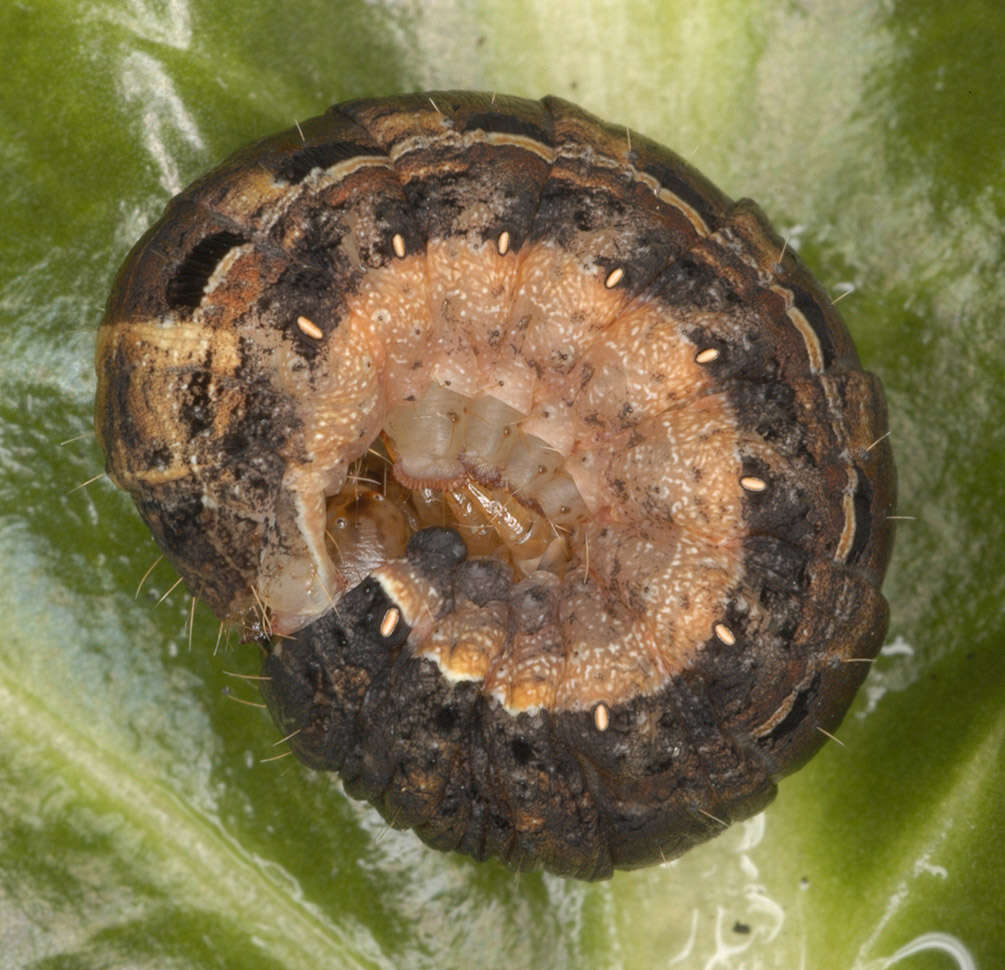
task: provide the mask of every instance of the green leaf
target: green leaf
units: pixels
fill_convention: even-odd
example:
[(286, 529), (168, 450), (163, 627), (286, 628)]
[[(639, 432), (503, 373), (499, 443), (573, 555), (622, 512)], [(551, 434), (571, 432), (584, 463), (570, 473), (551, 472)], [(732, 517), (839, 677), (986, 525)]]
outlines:
[[(1005, 531), (1001, 512), (1005, 474), (1005, 259), (1005, 101), (999, 94), (1005, 11), (997, 0), (801, 2), (441, 3), (160, 0), (23, 0), (0, 8), (7, 57), (0, 83), (3, 214), (0, 253), (2, 420), (0, 427), (0, 613), (5, 621), (0, 682), (0, 967), (763, 967), (884, 968), (900, 949), (909, 970), (949, 967), (954, 946), (984, 969), (1005, 965), (1000, 888), (1005, 884)], [(214, 619), (190, 603), (163, 563), (135, 590), (158, 553), (127, 499), (100, 477), (102, 463), (91, 430), (93, 336), (116, 265), (173, 192), (242, 144), (320, 112), (334, 99), (433, 87), (464, 87), (535, 96), (554, 92), (675, 147), (733, 196), (753, 195), (833, 292), (855, 287), (841, 305), (865, 361), (886, 383), (904, 516), (886, 590), (894, 611), (888, 644), (834, 744), (787, 782), (768, 812), (673, 863), (590, 886), (434, 853), (342, 795), (339, 783), (284, 758), (271, 723), (253, 706), (257, 658), (250, 648), (217, 643)]]

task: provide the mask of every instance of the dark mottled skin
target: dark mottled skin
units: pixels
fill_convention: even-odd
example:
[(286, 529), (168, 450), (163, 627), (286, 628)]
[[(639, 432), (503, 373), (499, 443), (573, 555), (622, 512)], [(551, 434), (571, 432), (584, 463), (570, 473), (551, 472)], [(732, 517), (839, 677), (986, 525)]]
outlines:
[[(771, 753), (775, 740), (758, 745), (723, 732), (712, 696), (717, 677), (682, 678), (655, 695), (640, 696), (611, 709), (608, 730), (596, 731), (591, 712), (528, 712), (513, 716), (469, 681), (449, 683), (433, 662), (404, 649), (409, 629), (401, 623), (389, 638), (382, 637), (378, 626), (391, 603), (378, 583), (368, 579), (345, 595), (336, 609), (288, 640), (277, 640), (266, 647), (264, 696), (278, 725), (301, 760), (317, 769), (339, 771), (349, 794), (372, 802), (393, 827), (412, 827), (435, 848), (462, 851), (479, 859), (496, 856), (521, 869), (542, 865), (554, 872), (585, 879), (605, 878), (614, 867), (629, 868), (668, 858), (720, 831), (723, 822), (747, 817), (766, 805), (774, 793), (778, 768)], [(509, 595), (495, 580), (495, 568), (476, 560), (461, 565), (429, 550), (432, 541), (463, 544), (454, 531), (430, 528), (414, 535), (407, 554), (450, 600), (455, 594), (483, 600)], [(548, 599), (528, 581), (511, 602), (514, 628), (535, 629)], [(472, 578), (486, 580), (480, 591)]]
[[(263, 638), (265, 698), (280, 730), (304, 764), (340, 773), (349, 795), (370, 800), (393, 827), (411, 827), (430, 846), (590, 880), (673, 857), (768, 804), (779, 779), (805, 762), (839, 724), (863, 677), (885, 634), (888, 608), (878, 590), (891, 552), (895, 479), (881, 386), (860, 367), (852, 340), (831, 302), (748, 199), (734, 203), (671, 151), (553, 97), (537, 102), (464, 92), (437, 92), (336, 104), (323, 116), (247, 148), (189, 187), (136, 246), (119, 274), (99, 337), (96, 424), (113, 480), (129, 490), (162, 549), (192, 589), (226, 619), (246, 620), (255, 611), (250, 591), (266, 553), (287, 548), (294, 519), (283, 477), (305, 455), (298, 399), (263, 380), (278, 352), (291, 351), (307, 392), (330, 381), (320, 343), (297, 328), (304, 313), (328, 338), (369, 270), (393, 265), (395, 241), (420, 254), (428, 241), (463, 237), (474, 246), (509, 233), (509, 250), (557, 245), (589, 276), (620, 269), (623, 294), (658, 304), (695, 346), (718, 352), (706, 367), (736, 418), (742, 474), (763, 479), (768, 488), (743, 494), (742, 572), (686, 663), (656, 690), (612, 699), (600, 719), (595, 708), (509, 712), (475, 680), (447, 679), (435, 661), (416, 653), (403, 618), (385, 638), (379, 628), (393, 603), (381, 583), (369, 577), (344, 594), (333, 609), (289, 637)], [(509, 570), (493, 559), (470, 558), (457, 531), (429, 528), (411, 537), (405, 558), (438, 592), (442, 617), (461, 604), (505, 604), (508, 638), (538, 636), (544, 650), (558, 610), (557, 585), (537, 575), (515, 584)], [(174, 357), (140, 340), (153, 365), (140, 363), (130, 335), (169, 317), (185, 326), (196, 309), (210, 338), (204, 346), (193, 336)], [(237, 296), (205, 292), (220, 262), (249, 245), (255, 257)], [(318, 170), (361, 157), (390, 158), (395, 164), (365, 166), (334, 185), (310, 188)], [(592, 424), (637, 437), (638, 417), (628, 404), (592, 414)], [(646, 602), (616, 560), (611, 581), (642, 617)], [(784, 292), (817, 339), (820, 368), (788, 316)], [(444, 131), (497, 133), (499, 138), (462, 147), (436, 137)], [(527, 358), (534, 371), (568, 373), (574, 361)], [(839, 500), (853, 485), (853, 530)], [(579, 391), (595, 377), (587, 363), (574, 376)], [(614, 495), (631, 496), (633, 482), (610, 481)], [(679, 202), (661, 201), (643, 176)], [(284, 191), (308, 186), (284, 209)], [(732, 643), (712, 633), (714, 622), (727, 627)]]

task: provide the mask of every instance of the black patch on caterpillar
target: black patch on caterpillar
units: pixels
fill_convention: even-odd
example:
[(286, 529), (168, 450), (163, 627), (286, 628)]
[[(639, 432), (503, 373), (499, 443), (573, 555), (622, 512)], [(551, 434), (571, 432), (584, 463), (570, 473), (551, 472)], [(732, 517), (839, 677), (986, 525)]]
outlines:
[(457, 569), (454, 575), (454, 596), (466, 598), (480, 607), (491, 601), (503, 601), (508, 599), (512, 583), (512, 571), (507, 565), (496, 559), (476, 558), (467, 561)]
[[(305, 336), (296, 323), (298, 316), (304, 316), (320, 328), (325, 336), (335, 330), (346, 309), (345, 291), (350, 289), (348, 278), (344, 291), (332, 286), (332, 279), (342, 258), (332, 259), (327, 270), (315, 249), (309, 260), (296, 260), (284, 267), (275, 286), (269, 288), (259, 299), (257, 308), (261, 320), (268, 321), (288, 335), (294, 349), (306, 362), (314, 362), (324, 351), (324, 341)], [(353, 282), (357, 283), (363, 274), (355, 274)]]
[(836, 358), (836, 350), (832, 334), (832, 329), (817, 299), (805, 290), (796, 286), (792, 286), (793, 304), (804, 316), (818, 339), (820, 347), (823, 366), (825, 370), (832, 366)]
[(851, 566), (857, 564), (862, 555), (869, 546), (869, 541), (872, 535), (873, 520), (872, 509), (874, 496), (873, 491), (867, 476), (855, 467), (856, 485), (853, 497), (855, 524), (852, 544), (846, 559), (846, 563)]
[(731, 402), (735, 405), (738, 425), (777, 446), (786, 457), (806, 456), (803, 446), (806, 430), (799, 422), (794, 390), (785, 383), (763, 379), (767, 376), (763, 374), (761, 380), (745, 380), (729, 381), (728, 388)]
[(706, 202), (705, 198), (682, 177), (678, 168), (660, 162), (649, 162), (642, 170), (656, 179), (661, 185), (679, 198), (697, 212), (712, 233), (719, 228), (719, 221), (716, 210)]
[[(137, 505), (159, 546), (191, 588), (196, 582), (207, 591), (205, 595), (219, 602), (229, 602), (240, 576), (254, 561), (254, 535), (259, 526), (257, 522), (247, 517), (240, 507), (207, 509), (202, 492), (192, 490), (190, 484), (182, 479), (160, 485), (151, 495), (136, 499)], [(225, 564), (219, 564), (216, 543), (224, 536), (229, 538), (232, 548)]]
[(401, 235), (408, 253), (421, 251), (425, 248), (426, 239), (417, 223), (413, 209), (407, 198), (391, 195), (383, 195), (374, 206), (374, 215), (378, 223), (384, 231), (385, 241), (381, 255), (386, 262), (393, 258), (393, 237), (396, 233)]
[[(145, 447), (145, 435), (137, 425), (132, 403), (132, 385), (138, 376), (133, 363), (128, 357), (121, 344), (100, 364), (106, 400), (106, 410), (96, 416), (99, 432), (107, 441), (114, 442), (116, 449), (129, 454)], [(106, 456), (106, 466), (111, 464), (111, 455)]]
[(220, 449), (233, 466), (235, 478), (246, 483), (251, 476), (260, 480), (264, 489), (275, 488), (284, 468), (283, 450), (289, 448), (289, 439), (298, 437), (303, 422), (295, 412), (292, 402), (279, 393), (253, 366), (258, 349), (248, 338), (242, 338), (238, 343), (240, 363), (234, 374), (234, 379), (242, 381), (245, 391), (240, 408), (232, 413), (219, 442)]
[(428, 238), (447, 238), (454, 234), (454, 227), (459, 217), (465, 210), (465, 199), (463, 189), (464, 177), (456, 173), (449, 173), (445, 175), (412, 180), (405, 185), (404, 189), (407, 200), (412, 210), (421, 221)]
[(550, 132), (518, 116), (502, 112), (483, 112), (468, 117), (460, 130), (465, 132), (479, 130), (509, 134), (527, 137), (546, 146), (552, 146), (552, 138)]
[(371, 146), (367, 146), (347, 141), (305, 146), (281, 161), (275, 169), (276, 176), (292, 185), (300, 182), (315, 169), (327, 169), (339, 162), (349, 160), (362, 155), (374, 155), (377, 151)]
[(194, 309), (200, 305), (206, 284), (221, 261), (232, 249), (248, 242), (247, 238), (234, 232), (222, 231), (206, 237), (193, 247), (169, 279), (165, 292), (168, 307)]
[(188, 381), (179, 408), (180, 415), (193, 436), (201, 434), (211, 428), (213, 423), (212, 402), (209, 392), (212, 382), (212, 374), (210, 369), (195, 372)]
[(811, 500), (813, 492), (805, 477), (813, 474), (813, 467), (797, 463), (797, 471), (780, 474), (759, 458), (747, 456), (742, 459), (742, 477), (761, 478), (767, 485), (763, 491), (743, 491), (744, 517), (750, 533), (771, 535), (796, 547), (813, 541), (817, 533), (817, 524)]
[(814, 710), (820, 683), (820, 675), (815, 673), (807, 687), (799, 691), (789, 711), (779, 724), (773, 727), (762, 742), (776, 748), (784, 747), (789, 741), (792, 735), (809, 719), (815, 720)]
[(751, 586), (761, 585), (789, 595), (801, 597), (805, 595), (807, 583), (806, 570), (811, 554), (805, 549), (787, 542), (781, 538), (769, 535), (751, 535), (744, 540), (745, 575)]
[(651, 288), (652, 294), (669, 306), (688, 306), (705, 311), (724, 311), (740, 301), (732, 285), (717, 272), (716, 267), (689, 255), (685, 255), (670, 264), (654, 281)]
[(555, 622), (557, 611), (556, 590), (553, 586), (531, 577), (513, 587), (510, 598), (511, 614), (520, 632), (526, 634), (535, 634), (544, 627)]
[[(714, 349), (719, 353), (715, 359), (703, 365), (723, 386), (730, 393), (744, 381), (755, 384), (776, 382), (781, 368), (775, 350), (767, 334), (758, 330), (744, 334), (741, 342), (731, 342), (704, 326), (692, 324), (685, 328), (685, 334), (694, 345), (696, 354), (705, 349)], [(756, 416), (747, 416), (740, 411), (740, 419), (748, 422), (756, 420)]]
[(406, 558), (431, 580), (436, 581), (453, 572), (467, 557), (467, 547), (458, 532), (454, 529), (439, 527), (429, 527), (415, 532), (409, 540), (405, 552)]
[[(553, 242), (577, 252), (584, 249), (584, 256), (602, 269), (604, 275), (615, 269), (620, 269), (623, 275), (617, 287), (631, 294), (638, 293), (656, 277), (668, 263), (677, 258), (679, 250), (678, 241), (662, 227), (647, 221), (639, 225), (632, 225), (631, 211), (623, 198), (603, 189), (585, 189), (573, 180), (553, 175), (545, 184), (541, 193), (530, 236), (533, 241)], [(587, 241), (591, 235), (613, 231), (626, 238), (622, 248), (628, 252), (590, 255)]]

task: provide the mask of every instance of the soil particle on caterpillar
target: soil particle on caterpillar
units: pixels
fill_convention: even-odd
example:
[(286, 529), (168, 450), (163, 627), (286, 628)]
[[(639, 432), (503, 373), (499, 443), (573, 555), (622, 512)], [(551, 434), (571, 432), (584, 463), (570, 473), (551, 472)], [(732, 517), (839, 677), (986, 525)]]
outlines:
[(305, 764), (341, 774), (346, 790), (435, 847), (588, 879), (670, 858), (767, 805), (779, 779), (808, 759), (842, 718), (885, 631), (888, 609), (879, 589), (891, 549), (895, 478), (880, 383), (864, 370), (834, 306), (749, 201), (732, 202), (671, 151), (563, 102), (441, 92), (338, 104), (321, 116), (241, 151), (176, 197), (122, 267), (98, 336), (96, 424), (112, 479), (129, 493), (186, 585), (222, 617), (256, 631), (264, 649), (265, 697), (279, 728)]

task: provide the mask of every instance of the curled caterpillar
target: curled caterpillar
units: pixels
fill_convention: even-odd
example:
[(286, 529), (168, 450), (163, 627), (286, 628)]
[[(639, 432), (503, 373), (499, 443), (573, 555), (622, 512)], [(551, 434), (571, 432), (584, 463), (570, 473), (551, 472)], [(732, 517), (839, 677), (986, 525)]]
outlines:
[(456, 91), (339, 103), (324, 115), (241, 151), (180, 194), (126, 259), (98, 334), (96, 423), (111, 478), (128, 493), (192, 593), (263, 643), (266, 703), (295, 753), (311, 767), (339, 772), (347, 790), (435, 847), (588, 879), (670, 858), (767, 805), (779, 778), (809, 759), (844, 713), (885, 634), (888, 610), (879, 589), (891, 549), (895, 478), (880, 382), (861, 368), (848, 332), (828, 299), (750, 201), (732, 202), (673, 152), (553, 97), (539, 102)]

